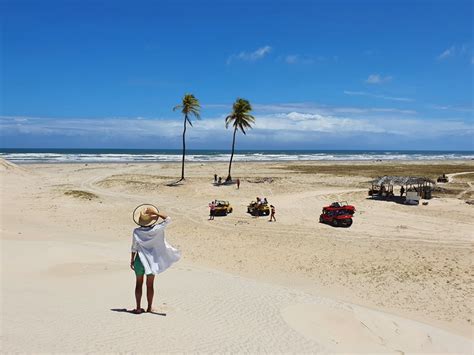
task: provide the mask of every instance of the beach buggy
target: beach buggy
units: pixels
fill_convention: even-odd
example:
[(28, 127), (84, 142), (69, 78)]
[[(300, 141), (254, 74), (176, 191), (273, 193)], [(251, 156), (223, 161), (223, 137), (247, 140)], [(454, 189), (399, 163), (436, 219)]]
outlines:
[(216, 200), (214, 201), (215, 207), (215, 215), (218, 216), (225, 216), (229, 213), (233, 213), (233, 209), (229, 202), (229, 201), (220, 200)]
[(355, 207), (348, 204), (345, 200), (340, 202), (335, 202), (328, 206), (323, 207), (322, 212), (319, 219), (320, 223), (326, 223), (331, 225), (335, 227), (350, 227), (352, 224), (352, 218), (355, 212)]
[(266, 216), (270, 215), (271, 210), (267, 200), (266, 198), (259, 198), (257, 197), (256, 201), (252, 201), (247, 207), (247, 213), (248, 213), (254, 216)]

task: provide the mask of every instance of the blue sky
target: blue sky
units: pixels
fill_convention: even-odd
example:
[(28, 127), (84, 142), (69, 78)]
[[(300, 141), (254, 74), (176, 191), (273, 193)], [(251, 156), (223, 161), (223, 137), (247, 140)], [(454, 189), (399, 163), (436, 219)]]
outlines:
[(247, 98), (253, 105), (257, 124), (246, 136), (238, 136), (237, 149), (436, 149), (473, 150), (473, 10), (471, 1), (458, 0), (364, 1), (268, 1), (264, 0), (216, 1), (44, 1), (0, 0), (1, 26), (1, 58), (0, 147), (110, 148), (180, 148), (182, 118), (172, 110), (186, 92), (196, 94), (202, 105), (202, 118), (188, 132), (188, 148), (229, 148), (232, 134), (224, 129), (224, 119), (236, 97)]

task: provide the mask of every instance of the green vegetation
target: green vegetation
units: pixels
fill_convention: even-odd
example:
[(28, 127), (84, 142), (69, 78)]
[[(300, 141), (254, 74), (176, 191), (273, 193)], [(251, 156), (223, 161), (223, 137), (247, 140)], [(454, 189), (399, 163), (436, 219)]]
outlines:
[(109, 188), (118, 187), (118, 188), (129, 187), (136, 191), (155, 190), (160, 186), (167, 184), (168, 182), (174, 178), (170, 176), (161, 176), (145, 174), (121, 174), (110, 176), (98, 182), (97, 185), (105, 188)]
[[(453, 177), (453, 181), (457, 183), (458, 182), (474, 182), (474, 172), (473, 173), (465, 174), (460, 175)], [(474, 166), (472, 170), (474, 171), (474, 170)]]
[(88, 200), (97, 199), (98, 197), (96, 194), (85, 191), (79, 190), (68, 190), (64, 192), (65, 195), (74, 197), (75, 198), (84, 199)]
[[(340, 176), (361, 176), (371, 178), (387, 175), (399, 176), (420, 176), (429, 178), (435, 180), (444, 173), (446, 174), (462, 172), (474, 171), (474, 163), (435, 164), (423, 163), (422, 164), (408, 163), (377, 162), (372, 164), (353, 164), (347, 163), (317, 164), (289, 164), (284, 166), (276, 167), (274, 169), (282, 169), (305, 174), (326, 174)], [(455, 180), (460, 179), (469, 175), (455, 177)]]

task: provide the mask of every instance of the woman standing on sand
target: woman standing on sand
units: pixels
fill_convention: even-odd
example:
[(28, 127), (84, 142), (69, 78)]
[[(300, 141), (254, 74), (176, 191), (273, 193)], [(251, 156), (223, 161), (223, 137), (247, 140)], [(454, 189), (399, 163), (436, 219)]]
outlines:
[(209, 204), (210, 212), (209, 220), (214, 220), (215, 215), (216, 207), (215, 201), (213, 201)]
[[(144, 207), (134, 212), (134, 221), (141, 226), (133, 231), (130, 268), (135, 271), (136, 277), (135, 295), (136, 301), (136, 307), (132, 312), (138, 314), (145, 312), (141, 307), (142, 289), (145, 273), (146, 275), (147, 297), (147, 312), (152, 312), (152, 305), (154, 294), (154, 279), (156, 275), (164, 271), (174, 263), (180, 259), (180, 252), (166, 242), (164, 231), (166, 227), (170, 222), (171, 218), (163, 213), (159, 213), (157, 209), (153, 207)], [(156, 224), (159, 218), (164, 220), (160, 223)]]
[(275, 213), (275, 207), (272, 205), (270, 205), (271, 213), (270, 217), (269, 222), (272, 222), (272, 220), (276, 222)]

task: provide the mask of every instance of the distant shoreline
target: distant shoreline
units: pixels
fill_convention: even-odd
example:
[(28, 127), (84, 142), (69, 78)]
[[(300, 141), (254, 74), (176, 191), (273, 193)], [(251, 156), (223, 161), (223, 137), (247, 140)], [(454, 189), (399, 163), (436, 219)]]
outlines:
[[(275, 166), (273, 165), (298, 166), (359, 166), (371, 165), (378, 166), (393, 166), (416, 165), (424, 166), (433, 165), (473, 165), (474, 169), (474, 159), (452, 159), (448, 160), (383, 160), (379, 161), (375, 160), (355, 160), (323, 161), (312, 160), (300, 161), (296, 160), (280, 161), (233, 161), (238, 165), (244, 163), (259, 166), (257, 165)], [(171, 165), (181, 166), (181, 162), (173, 161), (162, 161), (108, 162), (16, 162), (9, 160), (8, 161), (21, 166), (60, 166), (58, 165), (83, 167), (86, 166), (118, 166), (135, 166), (154, 165), (173, 166)], [(192, 166), (201, 165), (221, 165), (228, 166), (228, 161), (186, 161), (186, 165)]]
[[(399, 160), (314, 160), (286, 160), (282, 161), (270, 160), (246, 161), (240, 161), (234, 159), (234, 163), (267, 164), (289, 163), (292, 164), (296, 163), (320, 165), (341, 165), (353, 163), (360, 164), (380, 163), (391, 164), (444, 164), (461, 164), (473, 162), (474, 158), (469, 159), (439, 159)], [(181, 165), (181, 162), (177, 161), (94, 161), (61, 161), (57, 162), (51, 161), (18, 161), (7, 159), (0, 157), (0, 158), (19, 165), (102, 165), (136, 165), (159, 164), (176, 164)], [(228, 164), (228, 161), (187, 161), (186, 159), (185, 163), (194, 165), (199, 164)]]
[[(442, 151), (392, 150), (258, 150), (240, 150), (235, 153), (234, 162), (333, 162), (348, 161), (367, 162), (382, 161), (451, 161), (455, 160), (464, 161), (474, 160), (474, 151)], [(39, 164), (48, 163), (157, 163), (181, 162), (181, 150), (176, 149), (170, 150), (128, 150), (106, 149), (0, 149), (0, 157), (18, 164), (33, 163)], [(207, 162), (228, 162), (231, 154), (226, 150), (188, 150), (186, 156), (186, 163), (196, 162), (200, 163)]]

